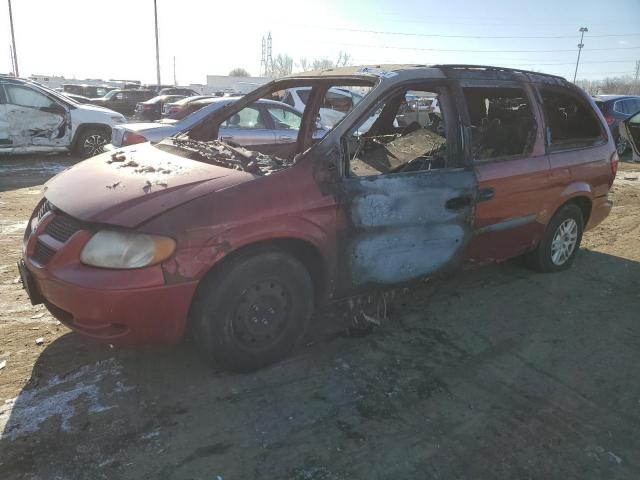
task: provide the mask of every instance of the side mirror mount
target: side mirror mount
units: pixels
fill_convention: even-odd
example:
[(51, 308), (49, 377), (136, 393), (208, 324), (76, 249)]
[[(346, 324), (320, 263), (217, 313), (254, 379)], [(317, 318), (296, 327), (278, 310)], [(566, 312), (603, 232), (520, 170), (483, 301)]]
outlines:
[(66, 109), (63, 106), (56, 103), (57, 104), (52, 104), (49, 106), (44, 107), (40, 107), (39, 110), (47, 113), (56, 114), (62, 114), (66, 113)]

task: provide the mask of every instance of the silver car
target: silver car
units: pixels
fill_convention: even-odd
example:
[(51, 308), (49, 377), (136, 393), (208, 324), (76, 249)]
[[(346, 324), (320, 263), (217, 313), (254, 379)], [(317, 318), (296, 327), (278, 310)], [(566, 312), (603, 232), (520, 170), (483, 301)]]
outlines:
[[(293, 145), (296, 141), (302, 117), (301, 113), (285, 103), (264, 99), (260, 99), (225, 120), (220, 124), (218, 136), (220, 140), (232, 142), (244, 146)], [(113, 129), (112, 140), (112, 146), (116, 148), (148, 141), (152, 143), (157, 143), (164, 139), (184, 132), (203, 122), (217, 110), (238, 100), (239, 97), (218, 97), (199, 101), (207, 103), (204, 107), (179, 120), (166, 119), (156, 123), (133, 123), (117, 126)], [(326, 134), (326, 129), (319, 129), (314, 136), (319, 138)]]

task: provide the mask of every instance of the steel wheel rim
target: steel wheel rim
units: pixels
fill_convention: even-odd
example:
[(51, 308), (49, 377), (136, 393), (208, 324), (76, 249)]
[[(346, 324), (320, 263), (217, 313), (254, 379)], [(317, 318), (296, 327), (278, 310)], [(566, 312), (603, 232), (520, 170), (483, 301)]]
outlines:
[(551, 243), (551, 260), (555, 265), (560, 266), (564, 264), (570, 258), (576, 247), (578, 234), (578, 227), (577, 223), (572, 217), (563, 221), (557, 228)]
[(83, 148), (86, 153), (90, 155), (95, 155), (103, 152), (103, 148), (107, 142), (106, 138), (101, 135), (95, 134), (86, 138), (83, 145)]
[(616, 147), (617, 147), (617, 153), (620, 155), (624, 154), (628, 146), (628, 142), (626, 140), (620, 139)]
[(286, 328), (291, 313), (291, 297), (285, 286), (276, 280), (263, 280), (255, 283), (243, 291), (234, 303), (232, 311), (231, 328), (235, 339), (249, 350), (261, 350), (273, 344), (279, 339)]

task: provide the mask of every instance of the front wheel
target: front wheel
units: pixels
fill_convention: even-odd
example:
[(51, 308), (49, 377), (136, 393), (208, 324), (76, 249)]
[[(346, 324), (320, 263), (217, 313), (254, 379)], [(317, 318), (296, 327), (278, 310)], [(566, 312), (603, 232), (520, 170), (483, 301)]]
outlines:
[(110, 137), (105, 130), (95, 129), (88, 129), (80, 134), (76, 144), (76, 150), (78, 154), (84, 158), (88, 158), (96, 155), (104, 151), (104, 146), (110, 141)]
[(286, 253), (274, 250), (256, 253), (235, 259), (204, 280), (197, 293), (191, 315), (191, 323), (194, 339), (205, 353), (227, 369), (240, 372), (252, 371), (278, 361), (287, 355), (304, 332), (313, 309), (313, 284), (308, 271), (300, 262)]
[(567, 269), (573, 263), (581, 242), (584, 225), (582, 210), (575, 204), (570, 203), (563, 206), (555, 213), (548, 225), (544, 235), (537, 248), (525, 256), (526, 264), (534, 270), (545, 273), (555, 272)]

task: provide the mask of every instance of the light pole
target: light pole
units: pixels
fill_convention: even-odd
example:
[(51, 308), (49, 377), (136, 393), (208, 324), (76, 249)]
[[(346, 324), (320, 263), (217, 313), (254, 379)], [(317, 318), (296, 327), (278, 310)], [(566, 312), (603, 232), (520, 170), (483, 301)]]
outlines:
[(14, 32), (14, 28), (12, 15), (12, 11), (11, 0), (8, 0), (9, 16), (12, 41), (12, 49), (13, 59), (14, 75), (19, 78), (18, 58), (17, 60), (16, 46)]
[(160, 72), (159, 51), (158, 28), (157, 5), (156, 0), (154, 0), (154, 8), (155, 28), (155, 32), (156, 54), (157, 77), (158, 88), (160, 88), (161, 82)]
[(584, 46), (583, 41), (584, 33), (589, 31), (587, 27), (582, 27), (578, 30), (581, 32), (581, 38), (580, 43), (576, 46), (578, 46), (578, 53), (576, 65), (573, 82), (575, 83), (577, 75), (578, 68), (580, 57), (581, 51)]

